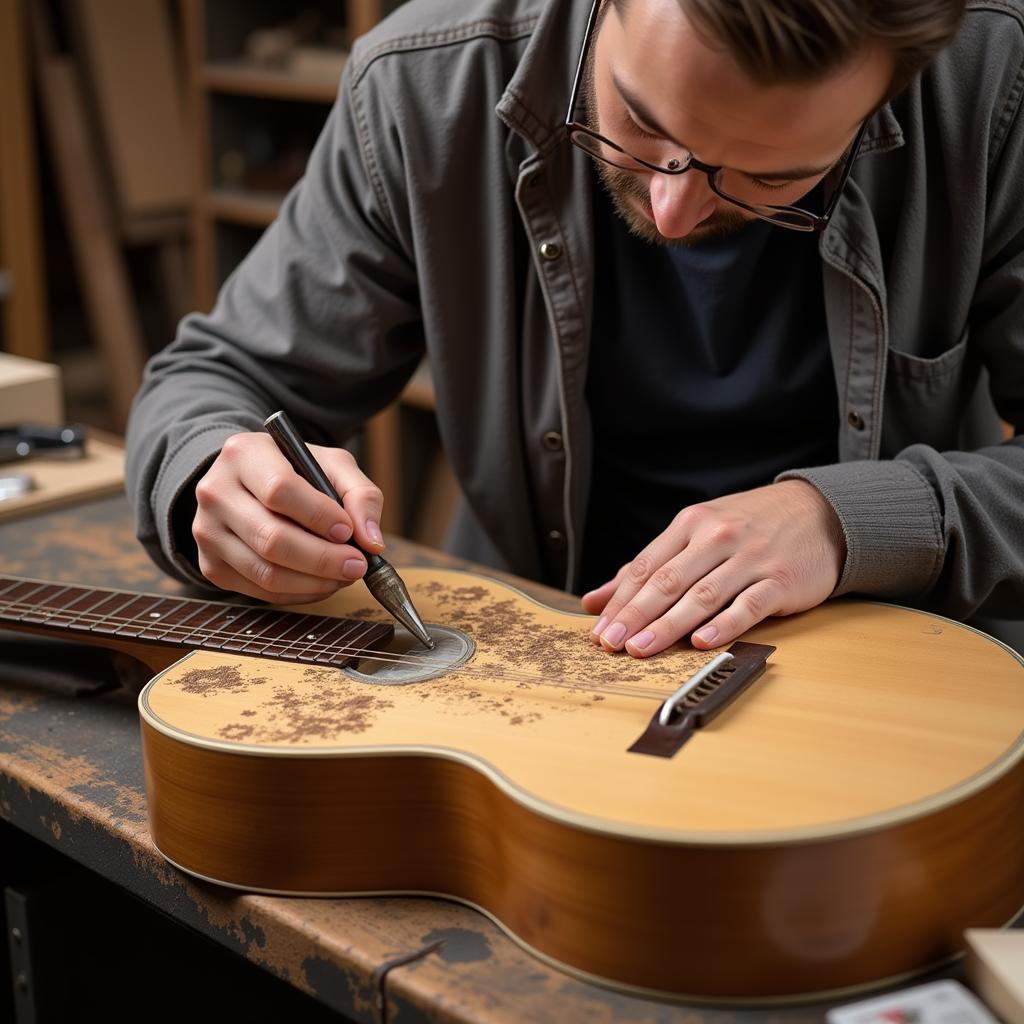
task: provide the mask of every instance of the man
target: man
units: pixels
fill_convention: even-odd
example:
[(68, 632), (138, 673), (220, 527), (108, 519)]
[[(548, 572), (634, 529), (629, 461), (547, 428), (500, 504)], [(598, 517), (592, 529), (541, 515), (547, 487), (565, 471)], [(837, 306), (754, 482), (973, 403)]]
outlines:
[[(382, 495), (339, 444), (399, 392), (426, 350), (435, 377), (440, 433), (467, 500), (455, 533), (457, 552), (584, 594), (603, 647), (645, 657), (684, 637), (703, 649), (726, 644), (763, 618), (807, 609), (836, 594), (865, 593), (966, 618), (976, 613), (1017, 617), (1024, 606), (1024, 439), (1004, 439), (982, 383), (986, 369), (995, 410), (1018, 433), (1024, 420), (1024, 119), (1021, 111), (1024, 7), (1015, 0), (967, 5), (954, 0), (763, 0), (598, 0), (413, 0), (355, 47), (338, 98), (303, 180), (274, 224), (224, 287), (213, 314), (186, 318), (173, 345), (152, 361), (129, 428), (129, 476), (143, 542), (170, 572), (270, 601), (318, 600), (363, 574), (365, 561), (347, 540), (379, 552)], [(313, 448), (345, 500), (345, 513), (294, 475), (259, 424), (274, 409), (285, 408), (322, 447)]]

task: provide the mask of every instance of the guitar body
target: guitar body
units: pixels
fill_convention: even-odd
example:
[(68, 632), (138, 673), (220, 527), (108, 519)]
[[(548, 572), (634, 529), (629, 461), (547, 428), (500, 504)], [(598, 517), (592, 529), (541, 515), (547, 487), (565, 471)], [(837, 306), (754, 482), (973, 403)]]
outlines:
[[(1003, 926), (1024, 906), (1024, 674), (1020, 658), (992, 639), (938, 616), (868, 602), (838, 602), (759, 626), (743, 639), (776, 646), (764, 675), (669, 758), (629, 752), (661, 702), (711, 657), (681, 646), (644, 661), (608, 655), (588, 642), (589, 617), (553, 611), (495, 580), (447, 570), (401, 570), (423, 620), (461, 629), (476, 645), (464, 662), (407, 685), (324, 667), (205, 651), (189, 655), (159, 674), (139, 696), (152, 838), (165, 857), (192, 875), (249, 890), (294, 894), (424, 893), (454, 898), (480, 908), (531, 951), (595, 981), (679, 998), (772, 999), (849, 989), (915, 972), (959, 953), (965, 926)], [(318, 607), (333, 614), (373, 619), (367, 596), (354, 587)], [(409, 662), (431, 657), (409, 648), (392, 659)]]

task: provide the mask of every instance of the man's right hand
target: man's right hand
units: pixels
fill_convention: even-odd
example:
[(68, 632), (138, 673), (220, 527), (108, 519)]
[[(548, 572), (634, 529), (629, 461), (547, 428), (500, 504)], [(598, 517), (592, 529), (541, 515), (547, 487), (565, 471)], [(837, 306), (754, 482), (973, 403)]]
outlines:
[(311, 445), (310, 449), (343, 500), (344, 509), (298, 475), (267, 433), (238, 433), (228, 439), (213, 464), (196, 485), (197, 510), (192, 531), (198, 546), (199, 567), (204, 576), (218, 587), (274, 603), (299, 603), (321, 600), (363, 576), (367, 566), (364, 556), (348, 542), (352, 537), (369, 553), (379, 553), (384, 547), (379, 525), (383, 504), (382, 492), (362, 472), (347, 450)]

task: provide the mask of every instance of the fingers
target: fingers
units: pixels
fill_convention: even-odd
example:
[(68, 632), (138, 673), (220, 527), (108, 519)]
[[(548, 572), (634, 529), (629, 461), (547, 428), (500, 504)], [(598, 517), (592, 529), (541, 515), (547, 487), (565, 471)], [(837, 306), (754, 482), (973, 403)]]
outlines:
[(649, 657), (665, 649), (703, 623), (690, 637), (695, 648), (708, 650), (727, 645), (765, 618), (778, 613), (781, 607), (781, 588), (776, 580), (763, 579), (741, 590), (727, 607), (707, 621), (707, 611), (696, 602), (685, 599), (624, 642), (625, 651), (636, 657)]
[(344, 542), (354, 535), (357, 542), (375, 551), (384, 548), (379, 522), (383, 507), (383, 495), (370, 479), (363, 474), (352, 455), (345, 450), (313, 445), (309, 448), (345, 503), (343, 508), (331, 497), (322, 493), (298, 475), (267, 434), (239, 434), (228, 439), (218, 460), (234, 471), (242, 485), (265, 507), (297, 523), (313, 533), (336, 542)]
[(244, 594), (271, 603), (302, 603), (324, 599), (339, 589), (339, 581), (323, 579), (296, 572), (271, 563), (262, 558), (237, 537), (225, 531), (214, 547), (200, 548), (199, 567), (205, 577), (222, 589)]
[(762, 580), (740, 593), (730, 605), (693, 634), (692, 641), (695, 647), (709, 649), (729, 643), (766, 618), (783, 611), (784, 596), (783, 589), (776, 580)]
[(354, 536), (368, 552), (383, 548), (378, 522), (383, 504), (382, 494), (357, 467), (351, 455), (343, 450), (315, 447), (314, 454), (340, 494), (348, 494), (354, 509), (343, 509), (332, 497), (323, 494), (296, 473), (268, 435), (252, 433), (230, 437), (216, 461), (196, 486), (197, 513), (192, 527), (199, 553), (200, 571), (217, 586), (274, 602), (321, 599), (366, 573), (366, 558), (353, 544)]
[[(592, 633), (593, 639), (609, 650), (619, 650), (627, 640), (683, 600), (692, 587), (696, 592), (692, 598), (701, 604), (709, 604), (720, 598), (718, 592), (725, 582), (721, 576), (710, 575), (724, 558), (721, 552), (711, 546), (698, 549), (686, 547), (678, 554), (659, 563), (658, 544), (650, 546), (626, 567), (613, 594), (603, 609)], [(716, 604), (710, 611), (717, 610), (720, 604)]]
[(355, 540), (364, 548), (374, 552), (380, 552), (385, 547), (379, 524), (383, 509), (383, 495), (379, 488), (363, 473), (350, 453), (341, 449), (330, 449), (311, 445), (312, 451), (333, 483), (353, 524)]
[(802, 481), (785, 481), (685, 509), (668, 528), (612, 581), (584, 597), (585, 608), (601, 615), (591, 637), (609, 651), (623, 650), (639, 658), (655, 654), (692, 632), (693, 645), (706, 649), (726, 645), (766, 617), (803, 611), (825, 601), (833, 591), (845, 558), (845, 543), (835, 510), (816, 489)]
[[(703, 566), (703, 572), (709, 571), (722, 559), (707, 555), (691, 560), (690, 576), (681, 575), (678, 556), (687, 549), (691, 533), (684, 516), (677, 516), (671, 525), (629, 563), (621, 568), (614, 581), (613, 591), (600, 610), (601, 617), (593, 630), (593, 639), (610, 650), (621, 648), (623, 640), (635, 631), (635, 627), (649, 622), (679, 598), (694, 578), (693, 574)], [(624, 622), (619, 621), (624, 609), (637, 599), (644, 590), (639, 606), (630, 607)], [(606, 584), (594, 594), (603, 594), (610, 585)]]

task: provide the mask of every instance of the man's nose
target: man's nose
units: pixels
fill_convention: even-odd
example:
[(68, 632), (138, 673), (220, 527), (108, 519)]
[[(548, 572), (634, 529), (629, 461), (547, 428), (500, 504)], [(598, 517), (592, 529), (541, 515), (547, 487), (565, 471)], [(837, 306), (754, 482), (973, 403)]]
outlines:
[(705, 175), (694, 169), (678, 175), (654, 174), (649, 191), (654, 219), (660, 234), (667, 238), (683, 238), (713, 212), (715, 207), (715, 197)]

